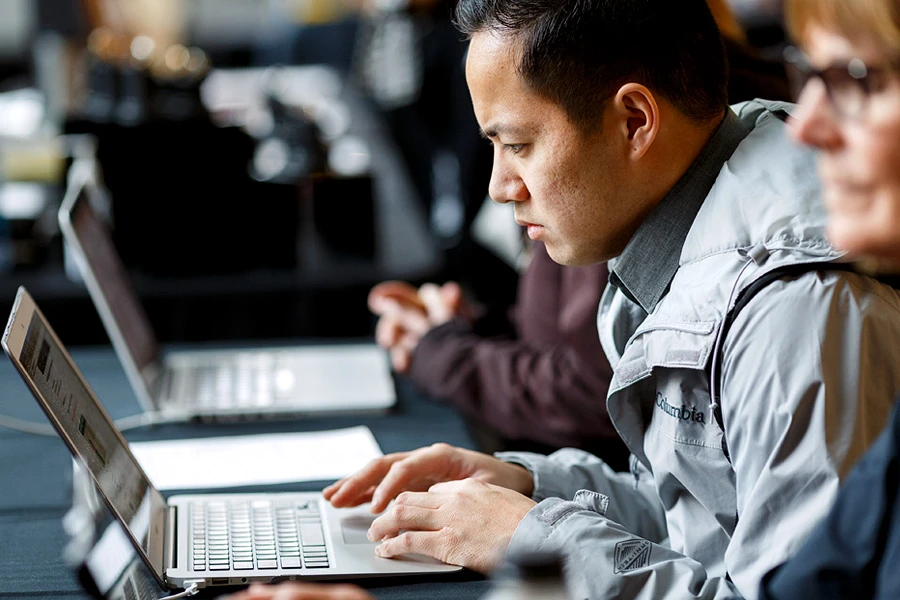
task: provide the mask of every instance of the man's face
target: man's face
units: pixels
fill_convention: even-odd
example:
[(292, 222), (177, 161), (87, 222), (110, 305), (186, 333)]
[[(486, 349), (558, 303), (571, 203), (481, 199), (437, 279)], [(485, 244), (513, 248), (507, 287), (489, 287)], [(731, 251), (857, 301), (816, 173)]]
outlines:
[(526, 227), (530, 238), (544, 242), (551, 257), (560, 264), (583, 265), (610, 259), (621, 253), (636, 228), (636, 215), (625, 210), (629, 205), (625, 158), (627, 154), (615, 125), (604, 110), (603, 123), (595, 133), (585, 134), (571, 122), (562, 107), (530, 90), (516, 71), (514, 38), (483, 32), (472, 37), (468, 53), (466, 75), (478, 123), (494, 147), (494, 162), (489, 192), (493, 200), (501, 203), (514, 202), (516, 222)]
[[(823, 184), (823, 198), (829, 214), (827, 233), (832, 244), (855, 254), (874, 256), (894, 262), (900, 261), (900, 76), (895, 72), (870, 80), (873, 85), (861, 113), (853, 116), (842, 115), (828, 95), (821, 80), (812, 79), (801, 93), (791, 129), (796, 139), (819, 150), (819, 171)], [(846, 65), (855, 59), (861, 59), (869, 68), (882, 66), (894, 57), (885, 56), (870, 43), (856, 43), (833, 31), (811, 24), (804, 32), (804, 47), (814, 68), (821, 69), (836, 65)]]

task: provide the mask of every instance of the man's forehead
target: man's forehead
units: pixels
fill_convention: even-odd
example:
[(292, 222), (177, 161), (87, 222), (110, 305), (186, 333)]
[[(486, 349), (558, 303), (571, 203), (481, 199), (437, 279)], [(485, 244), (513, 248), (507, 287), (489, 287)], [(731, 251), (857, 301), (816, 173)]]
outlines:
[(521, 39), (517, 35), (510, 33), (505, 33), (492, 30), (485, 30), (474, 33), (470, 39), (469, 48), (469, 54), (474, 53), (479, 56), (484, 55), (491, 55), (495, 57), (500, 55), (506, 58), (513, 59), (513, 64), (521, 51)]

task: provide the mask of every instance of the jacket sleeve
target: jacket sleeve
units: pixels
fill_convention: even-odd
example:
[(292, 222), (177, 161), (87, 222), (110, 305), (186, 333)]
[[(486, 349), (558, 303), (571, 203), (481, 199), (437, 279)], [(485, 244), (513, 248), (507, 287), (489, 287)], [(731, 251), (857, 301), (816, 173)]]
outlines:
[[(559, 553), (565, 557), (567, 582), (571, 598), (625, 598), (639, 600), (733, 599), (741, 596), (726, 578), (710, 578), (700, 563), (674, 551), (668, 545), (665, 514), (649, 473), (638, 461), (632, 461), (632, 473), (616, 473), (598, 459), (578, 450), (565, 449), (546, 457), (524, 453), (497, 453), (498, 458), (526, 466), (535, 478), (535, 499), (540, 501), (519, 524), (507, 549), (510, 554), (539, 550)], [(577, 487), (583, 488), (569, 495)]]
[(423, 390), (433, 396), (442, 398), (511, 439), (533, 439), (555, 447), (581, 445), (597, 438), (618, 436), (609, 421), (605, 403), (610, 375), (608, 364), (602, 355), (585, 357), (576, 346), (563, 344), (537, 347), (519, 339), (493, 339), (480, 337), (463, 320), (455, 320), (434, 329), (422, 338), (415, 352), (410, 378)]
[(602, 493), (603, 514), (636, 533), (651, 540), (660, 541), (667, 537), (664, 512), (648, 471), (636, 459), (631, 462), (632, 472), (616, 472), (600, 459), (586, 452), (566, 447), (547, 456), (526, 452), (499, 452), (494, 455), (503, 461), (519, 464), (529, 470), (534, 482), (533, 500), (540, 501), (551, 499), (572, 499), (579, 494), (594, 492)]

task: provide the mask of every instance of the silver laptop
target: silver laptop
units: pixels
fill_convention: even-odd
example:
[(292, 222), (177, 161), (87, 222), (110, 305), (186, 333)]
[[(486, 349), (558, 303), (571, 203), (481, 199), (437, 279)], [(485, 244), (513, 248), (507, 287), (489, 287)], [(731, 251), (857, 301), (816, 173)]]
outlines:
[(411, 555), (398, 559), (380, 559), (365, 535), (372, 518), (364, 506), (353, 509), (334, 509), (319, 493), (221, 494), (179, 495), (164, 499), (137, 462), (121, 432), (117, 429), (26, 289), (19, 289), (1, 344), (61, 438), (90, 474), (106, 503), (126, 530), (132, 544), (160, 583), (173, 588), (244, 584), (249, 582), (288, 579), (327, 579), (446, 572), (460, 569), (423, 556)]
[(375, 344), (349, 344), (300, 347), (237, 349), (180, 352), (163, 354), (125, 268), (115, 248), (109, 229), (94, 206), (102, 196), (93, 160), (80, 159), (70, 169), (68, 188), (58, 215), (67, 249), (79, 271), (132, 386), (145, 411), (162, 420), (233, 418), (280, 414), (292, 416), (350, 411), (357, 412), (382, 412), (395, 405), (396, 397), (386, 353)]

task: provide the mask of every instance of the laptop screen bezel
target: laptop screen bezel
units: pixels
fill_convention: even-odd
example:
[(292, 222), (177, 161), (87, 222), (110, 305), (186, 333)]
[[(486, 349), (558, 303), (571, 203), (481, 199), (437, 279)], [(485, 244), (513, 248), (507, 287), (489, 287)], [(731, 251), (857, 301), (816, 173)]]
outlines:
[[(155, 412), (161, 410), (158, 401), (158, 378), (162, 375), (161, 351), (143, 308), (133, 288), (120, 290), (121, 296), (131, 304), (130, 310), (135, 311), (146, 326), (145, 337), (152, 340), (151, 359), (147, 364), (138, 364), (123, 330), (99, 281), (93, 265), (82, 244), (81, 239), (71, 216), (83, 201), (87, 203), (85, 209), (93, 211), (90, 201), (90, 195), (99, 193), (96, 177), (96, 163), (93, 159), (81, 158), (73, 163), (66, 192), (58, 212), (58, 221), (66, 244), (81, 275), (106, 331), (141, 404), (145, 410)], [(110, 259), (121, 262), (117, 254)]]
[[(24, 287), (19, 287), (7, 325), (0, 343), (18, 372), (52, 425), (71, 453), (91, 476), (98, 492), (111, 512), (123, 526), (137, 553), (147, 565), (161, 586), (168, 587), (165, 577), (166, 543), (165, 535), (168, 506), (162, 495), (145, 473), (131, 451), (126, 441), (46, 319)], [(122, 450), (130, 457), (148, 490), (150, 501), (150, 525), (146, 552), (117, 508), (103, 492), (99, 478), (89, 467), (87, 462), (55, 414), (52, 406), (37, 387), (21, 360), (22, 353), (31, 322), (36, 315), (52, 340), (55, 347), (84, 387), (100, 415), (112, 430)], [(176, 540), (168, 540), (172, 545)]]

